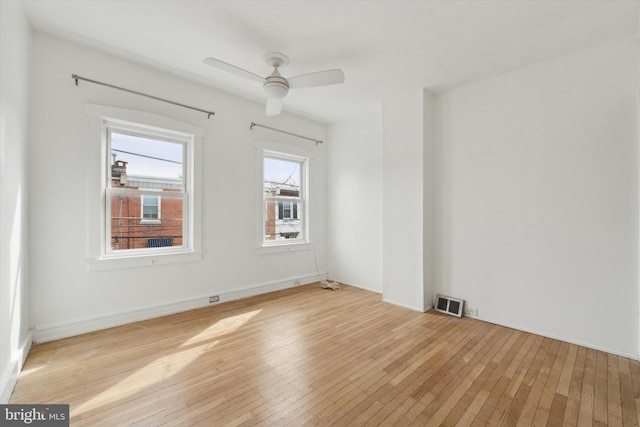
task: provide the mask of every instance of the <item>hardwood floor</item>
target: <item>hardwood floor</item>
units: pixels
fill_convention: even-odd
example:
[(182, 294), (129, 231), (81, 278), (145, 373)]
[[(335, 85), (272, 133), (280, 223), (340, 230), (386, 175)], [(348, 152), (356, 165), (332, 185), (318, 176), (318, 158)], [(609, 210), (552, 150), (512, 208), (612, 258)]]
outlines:
[(640, 417), (640, 362), (468, 318), (460, 319), (434, 312), (420, 313), (381, 302), (378, 294), (347, 286), (339, 291), (325, 290), (314, 284), (34, 346), (16, 386), (10, 403), (70, 403), (71, 426), (163, 425), (296, 426), (307, 425), (426, 425), (461, 426), (467, 425), (638, 426)]

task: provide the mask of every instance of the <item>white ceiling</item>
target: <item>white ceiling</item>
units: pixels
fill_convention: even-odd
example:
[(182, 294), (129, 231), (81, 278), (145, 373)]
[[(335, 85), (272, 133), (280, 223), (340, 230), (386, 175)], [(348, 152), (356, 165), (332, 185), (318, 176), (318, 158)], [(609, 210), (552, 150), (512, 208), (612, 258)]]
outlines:
[(284, 109), (328, 122), (337, 122), (375, 108), (382, 99), (404, 89), (419, 87), (440, 91), (624, 36), (637, 33), (640, 1), (596, 0), (453, 1), (449, 0), (411, 1), (161, 1), (144, 0), (114, 1), (63, 1), (42, 0), (23, 2), (32, 25), (37, 29), (178, 73), (206, 84), (263, 102), (264, 98), (260, 84), (215, 69), (202, 63), (205, 57), (214, 57), (266, 77), (272, 71), (262, 58), (267, 51), (278, 51), (290, 56), (290, 65), (280, 70), (285, 77), (339, 67), (346, 75), (345, 84), (326, 87), (292, 90), (285, 99)]

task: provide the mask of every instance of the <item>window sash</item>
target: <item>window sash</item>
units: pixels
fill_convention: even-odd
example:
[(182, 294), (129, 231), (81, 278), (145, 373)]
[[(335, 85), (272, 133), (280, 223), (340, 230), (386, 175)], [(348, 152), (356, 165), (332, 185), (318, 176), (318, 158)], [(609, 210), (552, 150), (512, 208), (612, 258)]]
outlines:
[(108, 166), (107, 168), (106, 187), (112, 188), (112, 180), (111, 159), (112, 152), (111, 133), (117, 133), (147, 139), (155, 140), (161, 142), (180, 144), (182, 147), (182, 174), (181, 189), (184, 193), (189, 187), (187, 180), (189, 175), (188, 170), (189, 167), (188, 162), (188, 144), (194, 140), (192, 135), (173, 134), (172, 132), (155, 129), (151, 130), (131, 124), (122, 124), (105, 121), (104, 125), (106, 129), (107, 143), (107, 154), (106, 159)]
[[(309, 230), (309, 201), (308, 197), (309, 185), (309, 166), (311, 153), (305, 150), (279, 143), (263, 141), (257, 141), (255, 145), (257, 149), (257, 185), (258, 205), (263, 208), (256, 213), (257, 223), (257, 250), (258, 254), (294, 250), (300, 250), (309, 248), (311, 230)], [(265, 179), (273, 181), (280, 181), (279, 176), (270, 176), (269, 169), (270, 165), (265, 163), (271, 159), (292, 162), (299, 165), (299, 169), (295, 174), (295, 185), (300, 187), (297, 193), (289, 191), (278, 191), (277, 183), (265, 182)], [(279, 217), (279, 209), (277, 205), (279, 201), (293, 203), (289, 220)], [(280, 230), (276, 230), (276, 222), (287, 232), (288, 238), (275, 238), (276, 233), (280, 235)], [(289, 186), (284, 183), (280, 189), (289, 190)], [(291, 231), (298, 232), (295, 238), (291, 238)], [(270, 204), (276, 207), (274, 211)], [(297, 227), (294, 231), (291, 227)]]
[[(265, 196), (263, 200), (263, 217), (264, 219), (262, 223), (263, 245), (267, 246), (300, 242), (307, 242), (306, 219), (304, 212), (305, 200), (301, 198), (277, 197)], [(297, 237), (282, 237), (293, 232), (297, 229), (299, 233)], [(269, 210), (274, 209), (273, 216), (273, 220), (270, 220)], [(283, 215), (287, 210), (284, 205), (288, 205), (289, 216)], [(287, 228), (278, 233), (278, 226)]]
[[(117, 207), (112, 205), (112, 200), (121, 196), (125, 198), (142, 200), (142, 196), (154, 196), (158, 198), (159, 207), (161, 202), (161, 197), (157, 191), (130, 189), (125, 189), (107, 188), (105, 191), (105, 235), (103, 252), (105, 257), (114, 256), (126, 256), (140, 254), (156, 254), (192, 251), (192, 237), (189, 233), (189, 217), (188, 213), (189, 199), (188, 193), (173, 191), (164, 191), (162, 197), (166, 201), (171, 198), (175, 198), (181, 200), (182, 214), (182, 224), (180, 229), (182, 244), (178, 246), (154, 247), (144, 247), (132, 249), (113, 249), (112, 244), (113, 233), (112, 220), (114, 217), (114, 213)], [(134, 221), (144, 224), (150, 220), (142, 217), (142, 211), (140, 210), (140, 217)], [(157, 220), (153, 219), (152, 222), (160, 223), (168, 220), (158, 218)], [(156, 238), (157, 236), (150, 235), (148, 238)]]

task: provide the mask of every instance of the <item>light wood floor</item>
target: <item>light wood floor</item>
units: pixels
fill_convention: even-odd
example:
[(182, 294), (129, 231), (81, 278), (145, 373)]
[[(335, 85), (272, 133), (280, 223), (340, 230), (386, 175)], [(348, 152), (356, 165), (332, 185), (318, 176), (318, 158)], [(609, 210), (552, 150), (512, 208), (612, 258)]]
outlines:
[(48, 343), (33, 347), (13, 394), (11, 403), (69, 403), (72, 426), (167, 425), (242, 425), (246, 426), (359, 425), (458, 425), (638, 426), (640, 417), (640, 362), (468, 318), (460, 319), (434, 312), (420, 313), (381, 302), (380, 295), (348, 286), (339, 291), (325, 290), (314, 284)]

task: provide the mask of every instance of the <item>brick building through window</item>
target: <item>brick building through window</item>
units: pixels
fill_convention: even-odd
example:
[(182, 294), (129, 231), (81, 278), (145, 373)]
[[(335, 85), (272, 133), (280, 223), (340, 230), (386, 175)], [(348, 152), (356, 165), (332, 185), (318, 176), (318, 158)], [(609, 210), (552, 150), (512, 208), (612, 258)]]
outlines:
[(111, 250), (137, 249), (178, 246), (183, 246), (184, 198), (170, 195), (173, 193), (180, 193), (182, 188), (182, 180), (177, 180), (127, 175), (127, 162), (118, 160), (112, 165), (111, 182), (112, 188), (139, 190), (145, 191), (142, 195), (137, 194), (129, 195), (120, 193), (111, 195)]
[[(299, 201), (295, 200), (288, 200), (283, 198), (297, 198), (301, 195), (299, 186), (265, 182), (264, 187), (265, 195), (269, 197), (266, 201), (265, 230), (265, 239), (270, 241), (288, 239), (297, 239), (301, 233), (301, 207)], [(276, 199), (277, 195), (284, 199)]]

